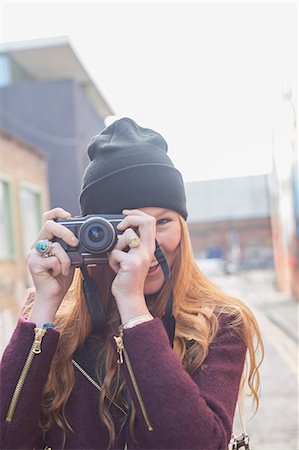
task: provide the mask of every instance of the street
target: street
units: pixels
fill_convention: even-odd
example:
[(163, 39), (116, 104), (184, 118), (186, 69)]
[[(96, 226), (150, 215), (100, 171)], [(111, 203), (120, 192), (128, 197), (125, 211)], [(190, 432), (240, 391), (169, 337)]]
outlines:
[[(273, 274), (268, 271), (264, 272), (248, 272), (242, 275), (220, 276), (210, 276), (214, 282), (224, 290), (244, 300), (253, 309), (260, 326), (265, 348), (265, 355), (261, 370), (261, 388), (260, 407), (256, 415), (250, 420), (252, 416), (251, 405), (251, 399), (247, 397), (245, 401), (245, 413), (246, 427), (250, 438), (252, 450), (299, 450), (298, 437), (298, 302), (294, 299), (287, 298), (275, 290)], [(235, 425), (235, 431), (238, 435), (242, 430), (236, 416)]]

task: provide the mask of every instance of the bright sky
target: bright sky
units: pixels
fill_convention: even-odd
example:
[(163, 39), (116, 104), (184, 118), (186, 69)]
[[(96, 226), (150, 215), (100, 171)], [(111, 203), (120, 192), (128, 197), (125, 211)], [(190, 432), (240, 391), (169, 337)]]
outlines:
[(154, 128), (165, 137), (169, 145), (169, 155), (183, 174), (185, 181), (228, 177), (270, 172), (271, 168), (271, 151), (272, 135), (275, 131), (275, 116), (280, 112), (282, 101), (282, 86), (290, 86), (296, 99), (297, 91), (297, 2), (224, 2), (125, 2), (75, 1), (61, 2), (0, 0), (1, 8), (1, 43), (49, 37), (68, 36), (87, 71), (118, 116), (131, 116), (142, 126)]

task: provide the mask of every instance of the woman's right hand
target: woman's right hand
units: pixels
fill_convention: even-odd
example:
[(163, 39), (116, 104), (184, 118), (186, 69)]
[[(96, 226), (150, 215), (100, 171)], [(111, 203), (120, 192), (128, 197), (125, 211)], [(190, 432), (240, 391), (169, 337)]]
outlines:
[[(29, 319), (36, 323), (50, 322), (54, 321), (55, 314), (60, 305), (72, 282), (74, 272), (74, 268), (67, 253), (58, 242), (53, 242), (51, 250), (51, 256), (44, 257), (37, 252), (35, 248), (36, 241), (32, 246), (28, 259), (28, 265), (33, 281), (35, 288), (35, 300)], [(47, 239), (51, 241), (54, 237), (58, 237), (71, 246), (76, 247), (79, 242), (75, 236), (69, 229), (53, 220), (59, 218), (63, 219), (72, 217), (69, 213), (61, 208), (56, 208), (46, 212), (43, 216), (44, 224), (37, 238), (37, 241)]]

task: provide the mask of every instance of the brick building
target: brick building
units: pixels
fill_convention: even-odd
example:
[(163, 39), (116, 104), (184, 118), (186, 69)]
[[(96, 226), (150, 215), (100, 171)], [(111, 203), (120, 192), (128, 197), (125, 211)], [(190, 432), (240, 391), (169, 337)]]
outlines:
[(197, 259), (216, 259), (223, 262), (226, 268), (234, 266), (234, 270), (243, 269), (273, 267), (273, 253), (270, 211), (268, 197), (268, 175), (204, 181), (186, 184), (187, 201), (189, 210), (188, 225), (194, 252)]
[(45, 153), (30, 146), (4, 132), (0, 132), (0, 239), (1, 243), (0, 250), (0, 270), (1, 314), (16, 314), (19, 309), (21, 300), (24, 296), (25, 289), (31, 284), (27, 267), (27, 255), (32, 243), (36, 238), (41, 225), (41, 212), (47, 209), (49, 205), (49, 196), (47, 180), (47, 157)]

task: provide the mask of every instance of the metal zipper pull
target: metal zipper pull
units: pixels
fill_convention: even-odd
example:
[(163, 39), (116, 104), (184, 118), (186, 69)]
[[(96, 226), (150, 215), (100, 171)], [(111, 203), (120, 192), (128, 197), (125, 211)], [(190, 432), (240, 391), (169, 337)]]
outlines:
[(41, 353), (41, 343), (43, 338), (46, 333), (47, 329), (39, 328), (35, 328), (35, 339), (34, 341), (32, 350), (34, 354), (38, 354)]
[(114, 336), (114, 340), (115, 340), (117, 346), (118, 358), (117, 362), (118, 364), (122, 364), (123, 362), (123, 353), (124, 345), (123, 340), (121, 335), (119, 336)]

